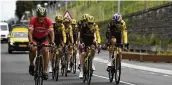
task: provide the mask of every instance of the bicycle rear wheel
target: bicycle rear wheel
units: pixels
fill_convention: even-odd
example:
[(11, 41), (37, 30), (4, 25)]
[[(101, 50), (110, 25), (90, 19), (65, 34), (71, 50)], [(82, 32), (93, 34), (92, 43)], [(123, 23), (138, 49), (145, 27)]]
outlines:
[(34, 80), (35, 78), (35, 85), (43, 85), (43, 75), (42, 77), (43, 73), (43, 69), (42, 56), (38, 57), (36, 59), (36, 64), (35, 67), (36, 65)]
[(119, 84), (121, 75), (121, 58), (119, 54), (117, 54), (115, 68), (115, 80), (116, 84)]
[(112, 66), (109, 71), (109, 81), (112, 82), (114, 77), (114, 71), (112, 70)]

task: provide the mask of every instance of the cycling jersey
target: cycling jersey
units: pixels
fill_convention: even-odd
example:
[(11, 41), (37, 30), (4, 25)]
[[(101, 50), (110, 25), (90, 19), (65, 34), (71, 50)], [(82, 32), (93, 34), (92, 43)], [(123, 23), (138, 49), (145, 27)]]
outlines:
[(82, 28), (80, 32), (82, 33), (80, 33), (81, 41), (82, 42), (86, 45), (92, 45), (94, 43), (95, 35), (93, 34), (96, 34), (96, 39), (98, 43), (101, 43), (101, 40), (98, 26), (95, 22), (92, 27), (88, 27), (88, 24), (87, 26)]
[[(108, 29), (107, 33), (109, 34), (106, 34), (106, 38), (109, 39), (111, 39), (112, 35), (113, 36), (117, 39), (117, 43), (122, 43), (120, 42), (127, 43), (128, 42), (127, 35), (127, 31), (125, 22), (123, 20), (120, 22), (116, 22), (112, 21), (108, 23)], [(122, 37), (123, 40), (121, 40)], [(110, 43), (110, 40), (109, 41)]]
[(94, 22), (94, 26), (96, 30), (95, 29), (96, 34), (96, 38), (98, 39), (96, 39), (98, 43), (101, 43), (100, 33), (98, 25), (95, 23)]
[(78, 34), (79, 30), (76, 24), (74, 28), (73, 26), (73, 37), (75, 43), (78, 39)]
[(53, 25), (51, 21), (48, 17), (45, 17), (43, 22), (41, 24), (38, 20), (38, 17), (32, 17), (30, 21), (30, 24), (29, 29), (32, 30), (33, 30), (33, 37), (40, 38), (42, 38), (48, 35), (48, 31), (51, 30), (53, 30)]
[(86, 23), (82, 20), (78, 21), (78, 29), (81, 30), (81, 29), (86, 27)]
[(62, 42), (65, 43), (66, 43), (66, 35), (64, 25), (62, 24), (59, 26), (56, 25), (58, 24), (54, 24), (54, 29), (55, 41), (56, 45), (58, 45), (62, 43)]
[(73, 45), (74, 40), (73, 39), (73, 35), (72, 26), (70, 24), (70, 26), (65, 28), (66, 36), (67, 40), (66, 43), (68, 44), (72, 43)]
[(33, 42), (44, 42), (46, 45), (48, 43), (47, 36), (48, 36), (48, 32), (51, 30), (53, 30), (53, 25), (51, 21), (48, 17), (45, 17), (43, 22), (41, 24), (38, 20), (38, 17), (32, 17), (30, 21), (29, 29), (32, 30), (33, 30), (33, 35), (32, 33), (33, 37)]

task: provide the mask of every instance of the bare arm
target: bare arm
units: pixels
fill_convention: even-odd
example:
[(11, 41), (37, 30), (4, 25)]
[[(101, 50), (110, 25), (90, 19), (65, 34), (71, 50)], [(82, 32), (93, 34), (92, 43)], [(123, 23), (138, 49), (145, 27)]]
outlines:
[(50, 38), (50, 42), (54, 42), (54, 31), (52, 30), (49, 31)]
[(29, 29), (28, 34), (29, 42), (33, 42), (33, 40), (32, 36), (33, 30)]

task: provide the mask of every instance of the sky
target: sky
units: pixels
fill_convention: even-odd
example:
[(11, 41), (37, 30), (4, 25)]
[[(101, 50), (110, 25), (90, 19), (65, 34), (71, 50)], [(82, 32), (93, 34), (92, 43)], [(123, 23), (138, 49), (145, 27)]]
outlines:
[(0, 0), (0, 20), (7, 20), (11, 18), (14, 18), (16, 6), (15, 5), (16, 0)]

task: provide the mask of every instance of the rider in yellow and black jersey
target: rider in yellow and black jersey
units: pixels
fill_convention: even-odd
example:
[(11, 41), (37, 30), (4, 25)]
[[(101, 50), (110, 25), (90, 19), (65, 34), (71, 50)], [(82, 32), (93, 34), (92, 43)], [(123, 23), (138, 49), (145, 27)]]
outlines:
[[(84, 45), (86, 46), (82, 46), (81, 47), (80, 52), (81, 50), (80, 65), (81, 65), (80, 68), (80, 72), (79, 77), (82, 78), (83, 78), (83, 68), (84, 60), (86, 55), (85, 55), (87, 51), (86, 52), (86, 47), (89, 46), (91, 46), (92, 50), (92, 55), (94, 59), (95, 51), (95, 49), (96, 45), (101, 43), (101, 37), (100, 39), (99, 29), (97, 24), (95, 24), (95, 20), (93, 16), (87, 16), (89, 17), (85, 20), (88, 20), (85, 22), (87, 22), (85, 27), (82, 27), (81, 31), (80, 29), (80, 39), (81, 45), (85, 44)], [(94, 71), (95, 69), (94, 64), (92, 64), (93, 65), (92, 67)]]
[(71, 23), (71, 19), (67, 17), (65, 17), (64, 20), (63, 24), (64, 23), (65, 30), (67, 41), (66, 42), (66, 46), (68, 46), (68, 54), (67, 52), (68, 58), (68, 62), (69, 60), (68, 67), (68, 71), (70, 72), (71, 71), (70, 64), (71, 55), (73, 54), (73, 48), (72, 48), (74, 41), (73, 37), (73, 33)]
[[(114, 14), (112, 19), (108, 24), (108, 28), (106, 33), (106, 37), (108, 40), (108, 44), (115, 43), (120, 44), (118, 45), (123, 44), (127, 47), (128, 47), (128, 43), (127, 30), (126, 25), (124, 21), (123, 19), (122, 21), (122, 16), (120, 14), (116, 13), (117, 14)], [(109, 57), (109, 60), (108, 66), (111, 66), (111, 62), (110, 61), (111, 61), (111, 57)], [(109, 45), (108, 48), (108, 49), (110, 53)]]
[(61, 44), (65, 44), (66, 42), (66, 37), (65, 28), (63, 24), (63, 16), (59, 15), (58, 14), (55, 18), (55, 22), (56, 22), (54, 25), (55, 41), (56, 45), (59, 46)]

